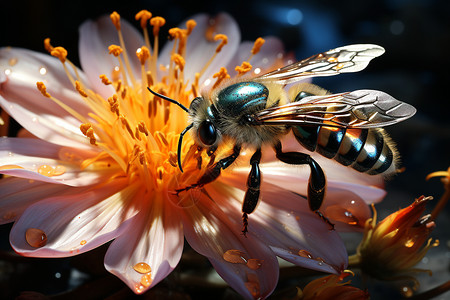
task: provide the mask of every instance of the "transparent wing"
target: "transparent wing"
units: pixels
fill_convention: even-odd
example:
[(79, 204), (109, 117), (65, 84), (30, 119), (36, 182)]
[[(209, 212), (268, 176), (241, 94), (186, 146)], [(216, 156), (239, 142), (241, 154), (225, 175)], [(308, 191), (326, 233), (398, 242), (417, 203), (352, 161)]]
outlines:
[(319, 96), (311, 96), (303, 98), (301, 101), (291, 103), (281, 106), (269, 108), (261, 111), (253, 116), (256, 123), (263, 125), (316, 125), (347, 128), (361, 128), (359, 129), (381, 127), (400, 122), (414, 115), (416, 111), (414, 107), (406, 103), (402, 102), (383, 92), (374, 90), (358, 90), (352, 92)]
[(381, 46), (369, 44), (357, 44), (340, 47), (315, 55), (303, 60), (265, 74), (258, 77), (258, 79), (266, 82), (270, 82), (282, 84), (288, 84), (311, 77), (322, 76), (330, 76), (350, 72), (357, 72), (365, 68), (372, 59), (383, 54), (386, 51)]

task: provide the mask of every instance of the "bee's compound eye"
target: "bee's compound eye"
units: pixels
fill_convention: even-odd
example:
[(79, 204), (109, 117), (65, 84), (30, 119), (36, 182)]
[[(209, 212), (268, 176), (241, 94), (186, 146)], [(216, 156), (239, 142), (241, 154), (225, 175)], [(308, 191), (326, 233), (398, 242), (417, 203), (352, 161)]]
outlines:
[(201, 123), (198, 129), (198, 135), (200, 140), (204, 145), (209, 146), (213, 145), (215, 142), (217, 138), (217, 134), (216, 129), (212, 122), (211, 121), (207, 119)]

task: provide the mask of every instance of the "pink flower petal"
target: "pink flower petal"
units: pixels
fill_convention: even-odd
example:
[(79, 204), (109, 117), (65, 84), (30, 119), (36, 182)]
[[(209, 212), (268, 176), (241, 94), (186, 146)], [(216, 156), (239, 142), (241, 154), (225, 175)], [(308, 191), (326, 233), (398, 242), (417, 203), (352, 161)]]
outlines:
[[(240, 30), (235, 20), (229, 15), (225, 13), (221, 13), (216, 16), (212, 17), (205, 14), (201, 14), (195, 15), (189, 19), (193, 19), (198, 23), (189, 37), (186, 48), (186, 55), (187, 59), (184, 69), (185, 78), (190, 79), (190, 83), (193, 81), (195, 73), (200, 71), (213, 55), (220, 41), (208, 40), (210, 34), (212, 38), (217, 34), (226, 34), (229, 38), (228, 43), (216, 57), (199, 80), (201, 87), (206, 79), (212, 79), (212, 75), (220, 70), (220, 67), (225, 66), (232, 58), (235, 55), (240, 43)], [(172, 43), (166, 45), (161, 52), (160, 61), (164, 66), (169, 64), (170, 53), (172, 50)], [(185, 22), (181, 22), (180, 27), (185, 27)], [(212, 33), (207, 33), (212, 27), (213, 26)]]
[(259, 240), (251, 233), (244, 237), (241, 233), (241, 225), (232, 221), (214, 202), (220, 200), (215, 197), (214, 201), (204, 194), (199, 195), (199, 201), (194, 205), (179, 209), (182, 217), (185, 236), (192, 248), (208, 258), (220, 276), (239, 293), (247, 298), (265, 298), (272, 292), (278, 282), (278, 263), (272, 250)]
[[(142, 293), (155, 285), (167, 276), (177, 265), (181, 257), (184, 242), (182, 226), (180, 220), (175, 216), (176, 211), (172, 208), (160, 198), (156, 198), (151, 200), (152, 205), (141, 209), (139, 214), (133, 219), (130, 230), (116, 238), (114, 242), (110, 245), (105, 257), (105, 265), (108, 271), (114, 274), (120, 278), (136, 293)], [(144, 264), (151, 268), (151, 272), (138, 271), (140, 270), (134, 267), (139, 264)], [(138, 197), (143, 197), (142, 202), (149, 201), (147, 194), (142, 194)]]
[[(7, 175), (52, 183), (76, 186), (92, 185), (109, 179), (115, 170), (110, 169), (103, 171), (92, 171), (88, 168), (81, 170), (79, 165), (86, 159), (91, 158), (96, 156), (98, 152), (59, 146), (38, 139), (16, 138), (4, 138), (0, 140), (0, 173)], [(52, 169), (57, 171), (58, 175), (46, 175), (46, 169)]]
[[(106, 99), (114, 94), (114, 89), (111, 85), (107, 86), (102, 83), (99, 77), (102, 73), (112, 80), (112, 74), (114, 67), (119, 66), (118, 59), (114, 56), (109, 54), (108, 47), (113, 44), (120, 45), (118, 33), (109, 16), (102, 16), (95, 21), (89, 20), (83, 23), (79, 29), (80, 34), (79, 49), (80, 63), (88, 78), (93, 85), (96, 92), (103, 96)], [(136, 50), (144, 45), (144, 40), (141, 34), (129, 23), (125, 20), (121, 18), (121, 29), (124, 39), (124, 41), (131, 65), (131, 69), (136, 79), (140, 79), (140, 63), (137, 58), (136, 54)]]
[[(28, 207), (13, 227), (10, 234), (10, 242), (15, 251), (25, 256), (42, 257), (65, 257), (88, 251), (105, 243), (121, 234), (129, 221), (137, 212), (135, 208), (127, 205), (136, 192), (136, 186), (127, 186), (127, 180), (118, 180), (86, 192), (82, 190), (79, 194), (52, 197), (41, 201)], [(31, 227), (43, 231), (47, 237), (47, 243), (39, 248), (32, 247), (26, 240), (26, 233)]]
[[(339, 274), (347, 265), (347, 253), (341, 238), (335, 230), (330, 230), (330, 226), (309, 209), (306, 199), (289, 191), (264, 181), (261, 187), (261, 198), (257, 207), (253, 213), (249, 215), (249, 232), (255, 234), (264, 244), (269, 245), (277, 255), (293, 263), (303, 267), (320, 271)], [(239, 188), (230, 193), (230, 189), (217, 188), (216, 190), (208, 189), (208, 193), (217, 201), (219, 206), (235, 206), (235, 212), (228, 211), (227, 214), (230, 218), (234, 218), (236, 222), (240, 222), (242, 213), (240, 211), (244, 197), (245, 184), (239, 176), (227, 176), (222, 183), (227, 186), (233, 186)], [(312, 258), (302, 256), (298, 253), (310, 253)], [(222, 202), (223, 198), (227, 202)], [(324, 243), (328, 247), (323, 247)], [(334, 251), (329, 251), (330, 247)]]
[(7, 177), (0, 180), (0, 213), (1, 211), (0, 220), (0, 224), (4, 224), (15, 221), (25, 210), (29, 206), (43, 199), (57, 195), (61, 195), (65, 192), (74, 192), (78, 189), (56, 184), (51, 184), (39, 181), (35, 181), (21, 178)]
[[(51, 56), (19, 48), (0, 48), (0, 73), (7, 73), (6, 80), (2, 80), (0, 87), (0, 105), (16, 120), (25, 128), (39, 138), (55, 143), (78, 147), (88, 147), (88, 141), (81, 133), (79, 127), (80, 121), (75, 118), (51, 100), (43, 96), (36, 87), (36, 82), (41, 81), (46, 85), (48, 93), (66, 104), (84, 116), (90, 111), (70, 82), (60, 61)], [(89, 86), (82, 72), (78, 70), (84, 84)], [(69, 69), (71, 74), (75, 77), (74, 71)]]

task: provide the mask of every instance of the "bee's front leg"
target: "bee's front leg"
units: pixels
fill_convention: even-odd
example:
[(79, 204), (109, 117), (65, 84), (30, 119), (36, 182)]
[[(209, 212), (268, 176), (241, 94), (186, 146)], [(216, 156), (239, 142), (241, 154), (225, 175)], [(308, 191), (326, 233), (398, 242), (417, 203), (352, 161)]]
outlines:
[(234, 145), (232, 154), (224, 158), (213, 164), (209, 165), (205, 172), (196, 183), (186, 187), (186, 188), (176, 190), (177, 194), (183, 191), (189, 190), (193, 188), (200, 188), (206, 184), (210, 183), (218, 178), (220, 174), (222, 169), (225, 169), (233, 163), (239, 155), (241, 149), (241, 145)]
[(261, 158), (261, 149), (257, 149), (257, 150), (252, 156), (250, 160), (251, 168), (247, 181), (247, 191), (246, 191), (242, 208), (243, 216), (242, 215), (243, 223), (243, 228), (242, 232), (245, 236), (248, 231), (248, 214), (252, 213), (256, 207), (258, 202), (260, 193), (261, 175), (259, 165)]
[(318, 163), (309, 155), (304, 153), (296, 152), (282, 152), (282, 147), (279, 141), (274, 145), (274, 149), (276, 153), (276, 157), (281, 161), (290, 164), (300, 165), (304, 164), (308, 164), (310, 168), (310, 176), (308, 182), (308, 187), (307, 196), (309, 207), (313, 211), (328, 224), (334, 229), (334, 224), (331, 223), (319, 210), (322, 204), (325, 195), (326, 187), (326, 178), (324, 173), (322, 169)]

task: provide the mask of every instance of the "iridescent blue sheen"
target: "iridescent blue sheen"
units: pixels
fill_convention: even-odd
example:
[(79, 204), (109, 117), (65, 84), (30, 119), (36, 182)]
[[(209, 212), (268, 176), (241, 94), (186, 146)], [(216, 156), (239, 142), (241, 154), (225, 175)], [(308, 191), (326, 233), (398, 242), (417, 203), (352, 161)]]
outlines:
[(268, 95), (269, 95), (269, 91), (265, 85), (255, 82), (241, 82), (225, 88), (218, 94), (217, 98), (216, 107), (221, 110), (222, 113), (230, 117), (236, 117), (240, 116), (244, 113), (249, 113), (260, 110), (265, 108)]

